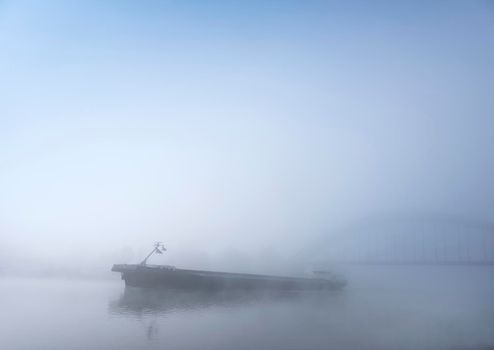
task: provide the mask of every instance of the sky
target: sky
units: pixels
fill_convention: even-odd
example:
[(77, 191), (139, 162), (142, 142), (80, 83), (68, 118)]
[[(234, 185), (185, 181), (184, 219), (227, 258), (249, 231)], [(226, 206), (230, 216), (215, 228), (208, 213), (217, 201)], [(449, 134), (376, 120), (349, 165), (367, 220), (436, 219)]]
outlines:
[(411, 1), (407, 2), (257, 1), (0, 1), (0, 253), (4, 263), (17, 264), (21, 261), (52, 263), (69, 260), (98, 264), (139, 259), (154, 240), (163, 241), (169, 249), (167, 259), (190, 266), (205, 264), (211, 256), (224, 256), (234, 260), (280, 254), (286, 255), (352, 221), (389, 213), (439, 212), (494, 222), (494, 95), (494, 3), (490, 1)]

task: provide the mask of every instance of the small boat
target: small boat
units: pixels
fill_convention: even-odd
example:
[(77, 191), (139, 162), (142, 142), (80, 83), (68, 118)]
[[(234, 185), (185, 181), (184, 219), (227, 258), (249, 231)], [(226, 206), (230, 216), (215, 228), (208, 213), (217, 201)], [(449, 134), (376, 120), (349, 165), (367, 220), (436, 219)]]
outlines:
[(165, 265), (148, 265), (147, 260), (153, 253), (161, 254), (166, 250), (161, 243), (156, 243), (150, 254), (139, 264), (116, 264), (112, 266), (112, 271), (121, 273), (124, 281), (127, 286), (145, 287), (162, 287), (171, 289), (188, 290), (204, 290), (209, 291), (230, 289), (239, 290), (327, 290), (337, 290), (342, 288), (346, 285), (346, 281), (342, 278), (327, 274), (326, 278), (316, 277), (312, 278), (292, 277), (238, 273), (207, 271), (200, 270), (180, 269), (173, 266)]

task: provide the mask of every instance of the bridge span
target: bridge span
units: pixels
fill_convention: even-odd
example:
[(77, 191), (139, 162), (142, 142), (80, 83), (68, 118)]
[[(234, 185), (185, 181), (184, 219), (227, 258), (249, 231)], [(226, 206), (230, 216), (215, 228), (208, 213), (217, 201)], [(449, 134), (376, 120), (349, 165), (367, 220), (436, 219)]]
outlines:
[(323, 237), (306, 251), (307, 256), (311, 256), (313, 261), (321, 265), (334, 264), (367, 265), (433, 265), (456, 266), (494, 266), (494, 223), (461, 218), (449, 215), (430, 215), (405, 215), (367, 220), (362, 220)]

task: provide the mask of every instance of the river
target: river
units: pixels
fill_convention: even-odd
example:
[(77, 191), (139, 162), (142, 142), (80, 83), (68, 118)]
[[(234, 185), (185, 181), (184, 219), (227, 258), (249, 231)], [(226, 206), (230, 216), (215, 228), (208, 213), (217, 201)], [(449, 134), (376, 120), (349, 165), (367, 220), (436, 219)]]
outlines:
[(222, 293), (214, 294), (171, 292), (161, 292), (124, 287), (121, 280), (80, 280), (0, 277), (0, 348), (8, 350), (33, 349), (48, 350), (65, 349), (281, 349), (394, 349), (494, 349), (494, 270), (490, 267), (395, 268), (382, 267), (347, 271), (349, 283), (345, 290), (338, 292), (285, 293), (267, 294)]

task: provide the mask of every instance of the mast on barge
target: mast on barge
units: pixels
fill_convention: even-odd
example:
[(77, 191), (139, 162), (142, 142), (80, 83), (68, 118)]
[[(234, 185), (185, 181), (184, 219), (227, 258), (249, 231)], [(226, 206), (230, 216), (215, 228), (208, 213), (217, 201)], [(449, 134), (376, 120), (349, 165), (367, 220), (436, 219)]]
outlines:
[(140, 264), (140, 265), (144, 265), (143, 266), (147, 264), (147, 261), (154, 253), (159, 254), (163, 254), (164, 251), (166, 251), (166, 249), (163, 244), (162, 242), (156, 242), (153, 249)]

